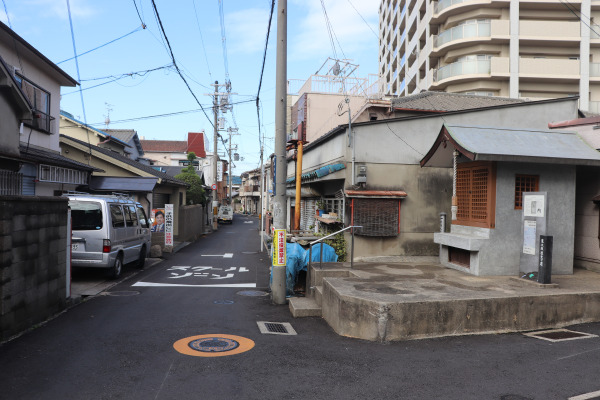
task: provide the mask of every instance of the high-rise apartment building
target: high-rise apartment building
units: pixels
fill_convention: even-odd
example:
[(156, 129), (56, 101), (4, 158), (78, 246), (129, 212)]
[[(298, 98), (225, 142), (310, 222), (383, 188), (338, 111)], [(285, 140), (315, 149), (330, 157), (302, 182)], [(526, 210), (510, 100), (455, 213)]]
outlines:
[(384, 94), (402, 96), (418, 93), (425, 89), (450, 92), (519, 98), (540, 99), (579, 95), (581, 109), (600, 112), (600, 25), (600, 0), (438, 0), (382, 0), (380, 6), (380, 27), (379, 72), (382, 77)]

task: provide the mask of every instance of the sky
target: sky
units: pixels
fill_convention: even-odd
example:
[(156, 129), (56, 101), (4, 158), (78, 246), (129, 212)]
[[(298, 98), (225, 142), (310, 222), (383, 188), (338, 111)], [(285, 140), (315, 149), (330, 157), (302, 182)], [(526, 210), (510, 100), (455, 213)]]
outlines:
[[(111, 129), (135, 129), (140, 137), (159, 140), (186, 140), (188, 132), (206, 131), (212, 151), (213, 135), (212, 91), (214, 82), (224, 83), (228, 79), (231, 83), (233, 111), (225, 113), (226, 127), (238, 128), (239, 135), (232, 140), (243, 160), (234, 162), (233, 175), (257, 168), (260, 164), (259, 126), (256, 103), (271, 5), (271, 0), (154, 0), (176, 63), (190, 88), (176, 72), (167, 43), (162, 35), (151, 0), (2, 0), (0, 19), (18, 34), (81, 84), (81, 88), (66, 87), (61, 89), (61, 109), (99, 129), (103, 129), (108, 115)], [(305, 80), (315, 73), (330, 56), (347, 59), (360, 66), (354, 76), (361, 77), (378, 73), (378, 0), (288, 0), (287, 78)], [(260, 130), (264, 137), (264, 159), (274, 152), (275, 112), (277, 8), (276, 3), (267, 50), (267, 55), (260, 93)], [(326, 14), (336, 43), (334, 48), (328, 32)], [(78, 55), (78, 69), (74, 57), (74, 43)], [(224, 146), (219, 142), (219, 153), (224, 155)], [(198, 102), (205, 109), (206, 115), (201, 111)], [(220, 133), (227, 139), (227, 132)]]

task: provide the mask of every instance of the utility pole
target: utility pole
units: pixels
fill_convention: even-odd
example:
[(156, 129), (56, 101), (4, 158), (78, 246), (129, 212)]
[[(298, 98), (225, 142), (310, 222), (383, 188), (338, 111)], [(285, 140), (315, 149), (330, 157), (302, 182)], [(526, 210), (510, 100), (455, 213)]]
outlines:
[(214, 179), (214, 184), (212, 192), (213, 198), (212, 196), (213, 216), (213, 230), (218, 230), (218, 220), (217, 222), (218, 212), (217, 208), (218, 206), (218, 200), (217, 193), (218, 195), (217, 171), (218, 153), (217, 155), (218, 143), (218, 122), (219, 100), (219, 85), (217, 80), (214, 85), (215, 89), (213, 101), (214, 127), (213, 148), (213, 165), (212, 172)]
[[(286, 181), (287, 173), (286, 144), (287, 140), (286, 131), (287, 85), (287, 0), (278, 0), (277, 35), (276, 68), (275, 131), (275, 150), (276, 162), (275, 194), (273, 200), (273, 223), (275, 229), (285, 230), (287, 218), (286, 199)], [(285, 266), (273, 265), (272, 299), (275, 304), (286, 304)]]
[[(229, 205), (233, 207), (232, 190), (232, 153), (231, 155), (232, 149), (232, 136), (240, 135), (236, 132), (238, 132), (238, 128), (233, 128), (229, 127), (228, 130), (229, 137), (228, 138), (228, 142), (229, 146), (228, 150), (229, 166)], [(237, 149), (237, 145), (236, 147), (233, 149)]]

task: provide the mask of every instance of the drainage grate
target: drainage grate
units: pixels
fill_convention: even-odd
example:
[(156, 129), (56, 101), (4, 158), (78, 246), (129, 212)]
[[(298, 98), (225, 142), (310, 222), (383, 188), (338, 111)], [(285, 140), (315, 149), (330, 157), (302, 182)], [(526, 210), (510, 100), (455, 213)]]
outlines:
[(531, 398), (519, 395), (509, 394), (505, 395), (500, 396), (500, 400), (534, 400)]
[(554, 342), (566, 341), (570, 340), (583, 339), (595, 337), (599, 337), (597, 335), (581, 332), (573, 331), (566, 329), (555, 329), (551, 330), (541, 331), (525, 333), (525, 335), (531, 337), (549, 341)]
[(258, 326), (261, 333), (264, 334), (289, 335), (297, 335), (296, 331), (293, 328), (290, 323), (267, 322), (263, 321), (257, 321)]

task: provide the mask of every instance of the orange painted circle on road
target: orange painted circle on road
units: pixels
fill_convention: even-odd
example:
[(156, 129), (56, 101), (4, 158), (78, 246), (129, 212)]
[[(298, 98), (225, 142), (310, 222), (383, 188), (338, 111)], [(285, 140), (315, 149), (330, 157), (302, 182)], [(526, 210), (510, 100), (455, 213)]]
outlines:
[(253, 348), (255, 344), (252, 340), (240, 336), (221, 334), (212, 334), (208, 335), (203, 335), (193, 336), (178, 340), (173, 345), (175, 350), (182, 354), (201, 357), (218, 357), (239, 354), (247, 351)]

